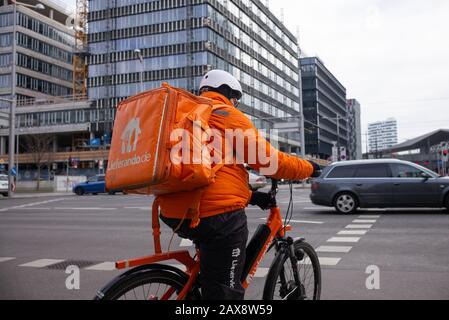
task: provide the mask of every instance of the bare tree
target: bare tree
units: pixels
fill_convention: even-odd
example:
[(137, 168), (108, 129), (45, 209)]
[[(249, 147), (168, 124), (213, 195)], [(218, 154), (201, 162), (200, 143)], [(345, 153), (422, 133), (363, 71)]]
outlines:
[(40, 189), (40, 178), (41, 170), (45, 165), (49, 166), (52, 161), (53, 155), (52, 151), (52, 147), (54, 140), (54, 136), (50, 134), (39, 134), (35, 135), (29, 135), (25, 136), (24, 140), (24, 145), (26, 152), (30, 154), (34, 163), (37, 168), (37, 181), (36, 190), (39, 191)]

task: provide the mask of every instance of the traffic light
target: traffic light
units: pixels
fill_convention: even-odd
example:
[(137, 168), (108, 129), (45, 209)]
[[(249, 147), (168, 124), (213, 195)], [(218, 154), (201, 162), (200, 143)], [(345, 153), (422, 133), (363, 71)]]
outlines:
[(449, 162), (449, 150), (447, 149), (446, 149), (442, 151), (442, 158), (444, 162)]

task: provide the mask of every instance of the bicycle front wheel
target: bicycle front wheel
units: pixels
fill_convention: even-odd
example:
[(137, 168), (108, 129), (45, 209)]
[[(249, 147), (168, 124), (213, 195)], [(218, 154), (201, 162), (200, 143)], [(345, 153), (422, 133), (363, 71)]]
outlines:
[[(147, 271), (136, 273), (123, 278), (112, 286), (106, 291), (101, 293), (101, 296), (96, 297), (97, 300), (143, 300), (147, 301), (170, 300), (176, 300), (178, 296), (181, 292), (185, 285), (185, 281), (176, 274), (162, 270), (147, 270)], [(199, 300), (200, 298), (199, 292), (194, 291), (187, 296), (187, 300)]]
[[(270, 269), (265, 285), (263, 297), (264, 300), (319, 300), (321, 292), (321, 272), (318, 257), (313, 247), (305, 242), (299, 240), (293, 243), (294, 250), (298, 263), (293, 266), (289, 250), (283, 253), (279, 254)], [(297, 271), (299, 281), (295, 280), (294, 267)]]

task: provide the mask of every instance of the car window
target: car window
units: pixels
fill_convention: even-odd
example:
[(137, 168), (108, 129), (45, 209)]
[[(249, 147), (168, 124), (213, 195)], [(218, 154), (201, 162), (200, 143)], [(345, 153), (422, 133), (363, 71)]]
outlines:
[(90, 178), (89, 177), (88, 182), (97, 182), (97, 178), (98, 177), (94, 176)]
[(393, 177), (398, 178), (422, 178), (421, 174), (425, 172), (421, 170), (412, 166), (401, 164), (392, 164), (391, 166)]
[(360, 165), (356, 168), (354, 177), (359, 178), (385, 178), (390, 177), (389, 169), (387, 164), (366, 164), (364, 165)]
[(102, 182), (105, 181), (105, 177), (103, 176), (98, 176), (98, 182)]
[(354, 176), (355, 167), (353, 166), (337, 166), (339, 167), (335, 167), (328, 175), (327, 178), (350, 178)]
[(0, 181), (8, 181), (8, 176), (6, 176), (2, 175), (1, 177), (0, 175)]

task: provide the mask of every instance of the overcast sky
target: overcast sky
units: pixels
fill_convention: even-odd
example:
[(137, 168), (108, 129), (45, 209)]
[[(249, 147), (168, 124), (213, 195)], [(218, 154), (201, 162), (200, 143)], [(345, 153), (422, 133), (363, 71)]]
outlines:
[(299, 26), (301, 47), (308, 56), (318, 55), (328, 68), (346, 87), (348, 98), (357, 98), (362, 106), (363, 134), (367, 131), (367, 123), (394, 117), (398, 120), (400, 142), (439, 128), (449, 128), (449, 0), (313, 0), (270, 0), (270, 8), (280, 18), (281, 8), (284, 8), (285, 23), (294, 34)]
[[(301, 46), (306, 55), (318, 55), (328, 68), (346, 87), (348, 98), (357, 98), (362, 106), (363, 133), (367, 132), (367, 123), (394, 117), (398, 120), (400, 142), (439, 128), (449, 128), (449, 0), (273, 0), (269, 0), (272, 11), (280, 18), (281, 8), (284, 8), (285, 23), (294, 34), (299, 25)], [(73, 5), (76, 0), (65, 0)]]

